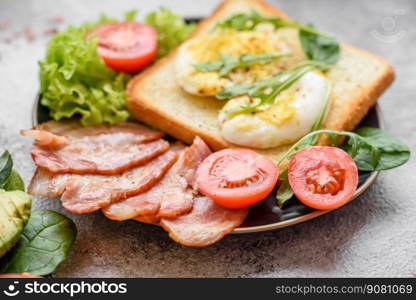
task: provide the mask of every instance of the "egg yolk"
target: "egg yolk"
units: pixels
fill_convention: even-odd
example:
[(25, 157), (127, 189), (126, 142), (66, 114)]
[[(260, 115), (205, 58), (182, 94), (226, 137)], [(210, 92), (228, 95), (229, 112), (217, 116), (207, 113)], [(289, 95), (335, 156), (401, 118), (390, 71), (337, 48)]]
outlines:
[(291, 119), (295, 116), (296, 110), (291, 104), (295, 98), (295, 93), (291, 91), (285, 93), (279, 97), (276, 101), (271, 107), (264, 111), (257, 113), (258, 117), (267, 122), (279, 127)]
[(250, 32), (240, 32), (231, 29), (212, 33), (204, 36), (195, 41), (189, 48), (191, 54), (196, 61), (200, 62), (215, 61), (219, 59), (220, 54), (236, 57), (238, 57), (244, 54), (279, 53), (280, 49), (275, 40), (271, 39), (271, 33), (267, 32), (258, 32), (254, 31)]

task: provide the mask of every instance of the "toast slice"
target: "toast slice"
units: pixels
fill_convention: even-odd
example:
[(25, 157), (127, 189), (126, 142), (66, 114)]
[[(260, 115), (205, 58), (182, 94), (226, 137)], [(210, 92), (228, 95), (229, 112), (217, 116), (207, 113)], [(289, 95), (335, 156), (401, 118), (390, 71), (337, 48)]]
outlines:
[[(192, 95), (182, 90), (180, 86), (176, 83), (174, 67), (177, 50), (175, 50), (142, 73), (133, 78), (129, 83), (127, 89), (127, 105), (131, 113), (138, 119), (150, 125), (163, 131), (176, 138), (190, 144), (196, 135), (202, 137), (213, 150), (237, 146), (228, 142), (222, 138), (217, 120), (218, 112), (226, 102), (210, 97), (202, 97)], [(381, 58), (350, 45), (342, 44), (340, 58), (336, 66), (327, 73), (334, 86), (329, 110), (322, 127), (337, 130), (353, 130), (364, 117), (385, 89), (390, 85), (394, 78), (394, 72), (390, 64)], [(200, 22), (190, 38), (211, 30), (219, 22), (237, 13), (248, 12), (253, 9), (264, 15), (276, 15), (284, 18), (288, 18), (284, 13), (260, 0), (226, 0), (216, 9), (212, 15)], [(288, 28), (281, 30), (286, 42), (291, 44), (291, 50), (296, 49), (291, 57), (294, 62), (305, 59), (297, 34), (297, 30)], [(264, 150), (254, 149), (260, 153), (276, 160), (284, 153), (290, 145)]]

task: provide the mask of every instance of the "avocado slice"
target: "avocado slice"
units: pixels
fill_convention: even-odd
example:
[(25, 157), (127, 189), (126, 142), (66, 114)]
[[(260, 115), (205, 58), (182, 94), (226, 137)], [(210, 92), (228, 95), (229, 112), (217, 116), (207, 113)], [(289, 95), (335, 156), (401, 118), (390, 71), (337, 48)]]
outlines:
[(19, 239), (22, 232), (30, 216), (31, 206), (31, 196), (21, 191), (5, 191), (0, 188), (0, 257), (1, 257), (14, 246)]

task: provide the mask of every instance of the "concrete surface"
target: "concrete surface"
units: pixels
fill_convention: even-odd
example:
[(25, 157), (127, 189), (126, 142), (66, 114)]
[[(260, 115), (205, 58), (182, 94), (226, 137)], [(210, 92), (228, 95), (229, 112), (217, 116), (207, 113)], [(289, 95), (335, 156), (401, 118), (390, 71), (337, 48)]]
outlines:
[[(99, 213), (81, 216), (71, 215), (63, 211), (59, 202), (46, 199), (35, 198), (34, 208), (50, 208), (70, 215), (77, 224), (79, 234), (70, 256), (59, 268), (54, 276), (153, 277), (218, 277), (257, 276), (265, 277), (302, 276), (416, 276), (416, 203), (415, 199), (416, 163), (414, 155), (407, 165), (381, 174), (374, 185), (363, 195), (345, 207), (312, 221), (278, 231), (249, 235), (229, 236), (213, 246), (202, 249), (187, 248), (172, 242), (164, 231), (159, 228), (134, 222), (119, 223), (107, 220)], [(383, 56), (394, 65), (398, 76), (396, 82), (380, 99), (388, 130), (405, 140), (416, 152), (416, 103), (415, 99), (416, 41), (416, 4), (413, 0), (393, 1), (328, 1), (282, 1), (271, 1), (300, 22), (316, 24), (322, 31), (334, 33), (342, 41), (353, 44)], [(34, 169), (29, 153), (31, 141), (18, 136), (19, 129), (29, 128), (31, 105), (38, 89), (37, 62), (43, 56), (48, 37), (41, 34), (35, 41), (29, 42), (22, 36), (9, 43), (0, 42), (0, 150), (9, 149), (13, 155), (16, 166), (28, 184)], [(0, 30), (0, 40), (29, 25), (35, 33), (41, 33), (50, 23), (49, 18), (58, 15), (64, 18), (64, 25), (95, 19), (100, 11), (119, 17), (126, 9), (137, 8), (142, 14), (164, 5), (185, 16), (208, 15), (218, 2), (213, 0), (195, 1), (139, 1), (135, 0), (79, 1), (50, 0), (36, 1), (2, 0), (0, 4), (0, 22), (10, 18), (10, 28)]]

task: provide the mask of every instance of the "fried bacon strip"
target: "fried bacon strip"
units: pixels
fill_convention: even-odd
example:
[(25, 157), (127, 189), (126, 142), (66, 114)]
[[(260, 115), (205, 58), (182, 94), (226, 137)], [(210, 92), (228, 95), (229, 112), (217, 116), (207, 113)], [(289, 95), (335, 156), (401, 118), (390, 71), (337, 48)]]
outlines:
[(235, 228), (242, 224), (249, 211), (248, 208), (236, 209), (230, 209), (217, 205), (209, 197), (196, 197), (193, 202), (193, 210), (187, 214), (179, 216), (173, 219), (162, 218), (160, 224), (169, 234), (172, 239), (181, 244), (188, 246), (202, 247), (210, 245), (218, 241)]
[(99, 125), (87, 127), (82, 127), (76, 123), (70, 121), (61, 123), (61, 122), (50, 121), (40, 125), (33, 130), (25, 130), (20, 133), (28, 137), (35, 138), (36, 141), (31, 152), (32, 157), (38, 167), (42, 168), (54, 173), (92, 174), (107, 175), (119, 174), (129, 169), (146, 163), (169, 149), (169, 143), (161, 139), (163, 133), (149, 129), (136, 123), (127, 122), (112, 126), (104, 125)]
[(147, 191), (157, 184), (178, 158), (178, 154), (174, 151), (168, 151), (144, 165), (129, 170), (119, 175), (108, 176), (94, 175), (60, 174), (52, 173), (44, 169), (38, 168), (32, 180), (28, 190), (31, 195), (42, 196), (53, 198), (61, 195), (61, 201), (64, 208), (69, 211), (75, 213), (89, 213), (114, 203)]
[(192, 209), (193, 202), (194, 182), (194, 174), (198, 166), (211, 152), (203, 140), (197, 137), (192, 145), (184, 151), (182, 150), (179, 159), (160, 182), (150, 190), (146, 192), (111, 205), (102, 210), (107, 217), (114, 220), (126, 220), (140, 216), (144, 219), (151, 219), (153, 223), (163, 217), (172, 218), (188, 212)]

